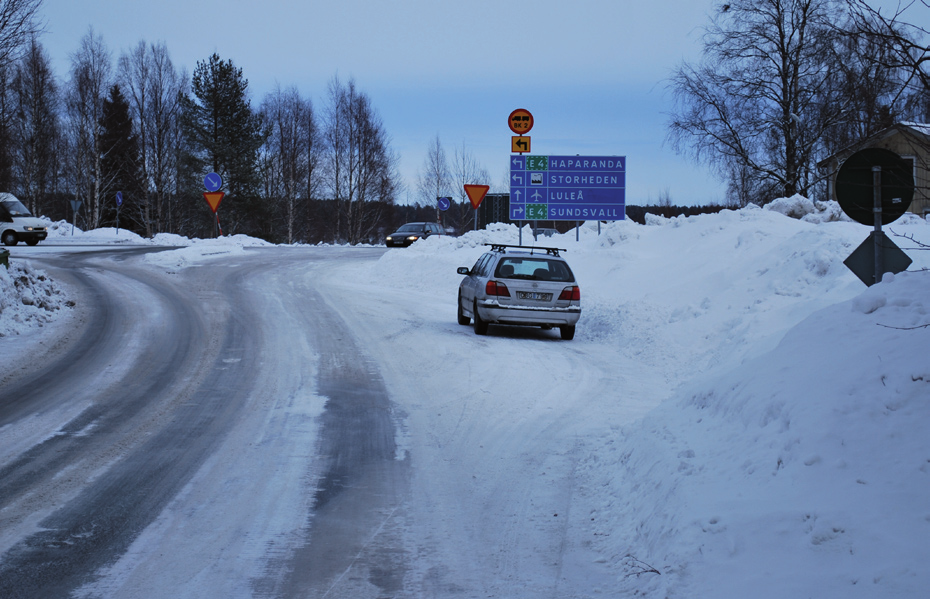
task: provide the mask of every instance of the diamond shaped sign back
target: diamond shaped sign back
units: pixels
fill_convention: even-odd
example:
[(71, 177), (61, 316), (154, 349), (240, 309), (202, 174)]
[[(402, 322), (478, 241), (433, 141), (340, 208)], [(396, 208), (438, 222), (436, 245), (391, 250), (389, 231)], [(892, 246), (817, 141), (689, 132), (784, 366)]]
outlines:
[[(877, 233), (873, 231), (869, 236), (843, 263), (868, 286), (876, 283), (875, 278), (875, 246), (874, 237)], [(880, 231), (882, 246), (884, 271), (896, 274), (905, 270), (911, 265), (912, 261), (889, 237)]]

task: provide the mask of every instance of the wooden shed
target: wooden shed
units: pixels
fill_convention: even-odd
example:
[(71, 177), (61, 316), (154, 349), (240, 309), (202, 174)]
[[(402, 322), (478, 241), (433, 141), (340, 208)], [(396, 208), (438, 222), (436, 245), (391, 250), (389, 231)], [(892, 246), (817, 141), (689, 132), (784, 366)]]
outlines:
[(915, 184), (915, 193), (909, 211), (925, 217), (930, 215), (930, 124), (902, 122), (887, 128), (859, 142), (848, 147), (818, 163), (818, 169), (828, 180), (828, 198), (835, 200), (835, 181), (837, 173), (845, 160), (857, 151), (868, 148), (881, 148), (893, 151), (912, 164)]

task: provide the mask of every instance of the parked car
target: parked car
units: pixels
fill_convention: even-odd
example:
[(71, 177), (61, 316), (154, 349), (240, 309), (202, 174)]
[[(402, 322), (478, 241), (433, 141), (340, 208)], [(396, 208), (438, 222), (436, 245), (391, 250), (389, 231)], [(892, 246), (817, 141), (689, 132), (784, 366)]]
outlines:
[(40, 241), (46, 239), (48, 233), (45, 221), (33, 216), (23, 204), (12, 194), (0, 192), (0, 240), (6, 246), (15, 246), (19, 241), (23, 241), (28, 245), (35, 245)]
[(460, 283), (457, 302), (458, 324), (466, 325), (473, 321), (475, 334), (486, 335), (489, 324), (539, 326), (546, 329), (558, 326), (563, 340), (572, 340), (581, 313), (580, 289), (568, 264), (559, 253), (567, 250), (557, 248), (486, 244), (491, 246), (491, 250), (480, 257), (473, 267), (458, 267), (457, 272), (465, 277)]
[(389, 247), (395, 247), (400, 246), (407, 247), (419, 239), (429, 237), (433, 235), (443, 235), (442, 227), (438, 223), (420, 222), (414, 222), (412, 223), (406, 223), (385, 238), (385, 244)]

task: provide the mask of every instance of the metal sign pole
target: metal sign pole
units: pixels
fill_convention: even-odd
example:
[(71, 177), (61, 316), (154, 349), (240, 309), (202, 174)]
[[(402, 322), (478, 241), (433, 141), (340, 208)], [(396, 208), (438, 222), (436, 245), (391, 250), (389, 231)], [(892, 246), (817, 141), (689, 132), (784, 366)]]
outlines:
[(880, 283), (884, 272), (883, 247), (882, 218), (881, 170), (880, 166), (872, 166), (873, 180), (873, 202), (874, 224), (873, 238), (874, 242), (874, 283)]
[(869, 286), (879, 283), (886, 272), (897, 273), (906, 270), (913, 261), (881, 231), (884, 224), (893, 222), (904, 215), (912, 201), (915, 189), (912, 165), (890, 150), (879, 148), (866, 148), (855, 153), (844, 161), (836, 176), (835, 183), (836, 197), (845, 213), (852, 219), (860, 224), (873, 227), (873, 231), (843, 263), (864, 283)]

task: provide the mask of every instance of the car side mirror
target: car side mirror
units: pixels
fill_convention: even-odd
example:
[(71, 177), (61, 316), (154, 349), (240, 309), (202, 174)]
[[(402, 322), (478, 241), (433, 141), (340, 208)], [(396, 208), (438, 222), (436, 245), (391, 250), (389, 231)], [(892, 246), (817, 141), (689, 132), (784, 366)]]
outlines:
[(470, 275), (470, 269), (467, 267), (458, 267), (457, 272), (458, 274), (463, 275)]

